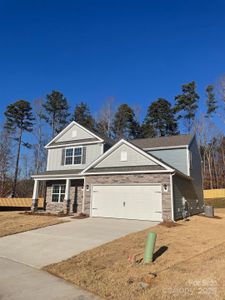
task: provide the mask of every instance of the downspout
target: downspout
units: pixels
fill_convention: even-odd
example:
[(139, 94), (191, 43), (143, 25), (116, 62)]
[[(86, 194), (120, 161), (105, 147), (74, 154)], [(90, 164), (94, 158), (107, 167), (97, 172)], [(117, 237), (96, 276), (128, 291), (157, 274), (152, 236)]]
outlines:
[(86, 178), (84, 177), (83, 189), (83, 193), (82, 208), (82, 213), (84, 213), (85, 209), (85, 199), (86, 185)]
[(173, 218), (171, 218), (173, 222), (175, 222), (174, 217), (174, 199), (173, 184), (173, 176), (176, 174), (174, 173), (176, 172), (170, 174), (170, 181), (171, 197), (171, 217)]

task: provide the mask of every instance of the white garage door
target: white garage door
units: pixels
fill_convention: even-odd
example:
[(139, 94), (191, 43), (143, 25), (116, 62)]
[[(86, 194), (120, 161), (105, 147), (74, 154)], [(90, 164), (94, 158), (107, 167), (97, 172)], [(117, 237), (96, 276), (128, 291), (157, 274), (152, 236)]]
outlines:
[(121, 218), (132, 219), (145, 220), (162, 221), (162, 202), (161, 185), (94, 185), (92, 188), (92, 205), (91, 209), (93, 217), (104, 217)]

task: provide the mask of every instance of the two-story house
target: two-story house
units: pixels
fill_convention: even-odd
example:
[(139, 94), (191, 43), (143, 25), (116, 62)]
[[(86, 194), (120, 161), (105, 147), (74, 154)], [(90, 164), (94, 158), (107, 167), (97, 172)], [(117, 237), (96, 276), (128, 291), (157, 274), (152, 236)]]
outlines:
[(61, 212), (68, 213), (84, 213), (94, 217), (105, 217), (160, 221), (165, 220), (176, 220), (182, 217), (184, 202), (188, 201), (190, 213), (195, 214), (202, 212), (204, 207), (202, 188), (201, 161), (195, 136), (187, 135), (181, 135), (168, 137), (137, 139), (130, 141), (122, 139), (116, 143), (87, 129), (76, 122), (72, 122), (45, 146), (48, 152), (47, 169), (44, 173), (32, 176), (34, 180), (34, 186), (32, 210), (37, 210), (39, 181), (46, 181), (46, 188), (45, 203), (46, 211), (53, 213)]

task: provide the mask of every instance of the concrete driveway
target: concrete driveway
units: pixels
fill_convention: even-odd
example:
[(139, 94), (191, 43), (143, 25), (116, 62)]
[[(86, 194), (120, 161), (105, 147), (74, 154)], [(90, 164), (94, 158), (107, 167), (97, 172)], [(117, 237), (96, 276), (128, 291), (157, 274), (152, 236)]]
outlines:
[(157, 224), (156, 222), (119, 219), (89, 218), (84, 219), (71, 219), (72, 221), (65, 223), (17, 234), (0, 238), (0, 257), (4, 257), (33, 267), (39, 268), (52, 263), (61, 261), (85, 250), (90, 249), (128, 234), (137, 231), (139, 231)]
[(0, 299), (3, 300), (35, 300), (41, 299), (82, 300), (97, 299), (97, 298), (64, 281), (39, 269), (46, 265), (66, 259), (81, 252), (95, 247), (133, 232), (142, 230), (158, 224), (154, 222), (117, 219), (88, 218), (86, 219), (73, 219), (69, 222), (0, 238)]

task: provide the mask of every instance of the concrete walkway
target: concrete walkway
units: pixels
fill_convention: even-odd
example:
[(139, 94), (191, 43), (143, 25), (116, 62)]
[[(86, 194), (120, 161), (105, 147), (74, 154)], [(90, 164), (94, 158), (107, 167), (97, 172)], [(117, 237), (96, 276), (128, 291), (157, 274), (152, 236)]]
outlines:
[(73, 220), (67, 223), (60, 224), (26, 232), (0, 238), (0, 300), (31, 300), (46, 299), (51, 300), (55, 299), (70, 300), (80, 300), (97, 299), (97, 298), (75, 287), (62, 279), (58, 278), (39, 269), (46, 265), (66, 259), (81, 252), (95, 247), (133, 232), (142, 230), (158, 224), (154, 222), (116, 219), (86, 218), (88, 219)]

